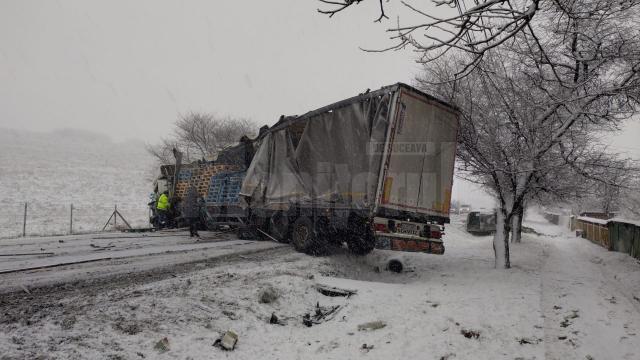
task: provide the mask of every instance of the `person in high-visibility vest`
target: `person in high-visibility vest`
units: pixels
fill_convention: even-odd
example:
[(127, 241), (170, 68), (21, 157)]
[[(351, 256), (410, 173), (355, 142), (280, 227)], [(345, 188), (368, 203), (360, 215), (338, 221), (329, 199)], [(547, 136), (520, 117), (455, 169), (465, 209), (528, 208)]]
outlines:
[(156, 209), (157, 211), (159, 228), (166, 226), (167, 218), (168, 211), (170, 206), (168, 195), (168, 191), (164, 191), (160, 196), (157, 201)]

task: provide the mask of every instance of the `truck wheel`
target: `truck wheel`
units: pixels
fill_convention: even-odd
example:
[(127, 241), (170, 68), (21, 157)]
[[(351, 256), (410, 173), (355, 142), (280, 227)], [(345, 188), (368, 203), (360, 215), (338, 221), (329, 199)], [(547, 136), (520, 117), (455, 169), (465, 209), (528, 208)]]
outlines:
[(392, 259), (388, 261), (387, 268), (391, 271), (396, 273), (400, 273), (402, 272), (404, 267), (401, 261), (397, 259)]
[(276, 212), (270, 217), (269, 222), (269, 231), (270, 235), (277, 239), (279, 242), (288, 243), (290, 239), (289, 226), (289, 219), (284, 213), (280, 212)]
[(297, 219), (293, 225), (291, 232), (291, 241), (294, 247), (297, 251), (316, 256), (323, 255), (328, 251), (328, 245), (326, 239), (318, 234), (311, 219), (304, 216)]
[(351, 253), (358, 255), (365, 255), (371, 252), (375, 246), (375, 237), (366, 219), (358, 216), (351, 215), (349, 221), (349, 226), (345, 235), (348, 247)]
[(347, 243), (350, 252), (356, 255), (365, 255), (370, 253), (375, 247), (375, 243), (373, 237), (368, 234), (366, 235), (362, 235), (360, 236), (356, 235), (352, 235), (348, 238)]

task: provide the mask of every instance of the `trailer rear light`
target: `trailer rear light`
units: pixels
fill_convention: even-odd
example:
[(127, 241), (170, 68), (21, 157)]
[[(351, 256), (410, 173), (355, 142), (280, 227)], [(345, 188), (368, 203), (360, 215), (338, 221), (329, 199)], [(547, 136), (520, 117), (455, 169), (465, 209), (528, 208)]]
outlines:
[(374, 226), (375, 231), (384, 232), (388, 232), (388, 227), (386, 224), (380, 223), (375, 223)]
[(437, 230), (432, 230), (430, 234), (430, 238), (437, 239), (441, 239), (443, 233), (441, 231)]

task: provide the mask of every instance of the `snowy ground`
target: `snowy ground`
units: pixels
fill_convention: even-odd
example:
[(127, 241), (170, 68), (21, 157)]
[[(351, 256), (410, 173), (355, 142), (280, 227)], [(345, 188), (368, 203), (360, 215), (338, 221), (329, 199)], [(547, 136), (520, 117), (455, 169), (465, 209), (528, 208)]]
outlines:
[[(138, 359), (362, 359), (640, 359), (640, 263), (624, 254), (610, 252), (540, 220), (526, 224), (547, 235), (525, 235), (522, 244), (512, 246), (512, 270), (494, 270), (490, 238), (471, 236), (463, 231), (463, 224), (455, 221), (447, 229), (445, 255), (402, 254), (409, 271), (399, 274), (384, 271), (384, 263), (398, 253), (376, 251), (363, 258), (352, 257), (342, 250), (331, 256), (314, 258), (293, 252), (288, 246), (210, 262), (160, 275), (156, 273), (94, 284), (76, 283), (26, 294), (22, 291), (4, 295), (0, 301), (0, 359), (45, 358)], [(314, 312), (317, 304), (324, 307), (342, 306), (331, 320), (309, 327), (302, 324), (302, 315)], [(235, 351), (227, 352), (211, 345), (221, 334), (230, 328), (239, 334), (239, 342)], [(314, 289), (318, 283), (358, 290), (351, 298), (324, 296)], [(260, 292), (271, 286), (280, 295), (273, 303), (260, 303)], [(387, 325), (378, 330), (360, 331), (358, 325), (379, 319)], [(166, 336), (170, 350), (161, 354), (153, 346)], [(272, 313), (278, 317), (282, 325), (268, 324)]]

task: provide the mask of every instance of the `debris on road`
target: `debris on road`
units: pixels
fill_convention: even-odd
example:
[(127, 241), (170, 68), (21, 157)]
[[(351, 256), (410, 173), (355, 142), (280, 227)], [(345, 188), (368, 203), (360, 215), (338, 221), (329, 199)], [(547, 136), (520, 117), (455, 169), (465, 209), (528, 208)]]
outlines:
[(373, 322), (369, 322), (362, 324), (358, 325), (358, 330), (361, 331), (369, 331), (381, 329), (385, 327), (386, 327), (386, 323), (382, 321), (371, 321)]
[(531, 344), (533, 344), (534, 345), (539, 343), (542, 342), (542, 339), (534, 338), (528, 338), (522, 337), (524, 338), (519, 338), (517, 339), (520, 345)]
[(317, 302), (315, 311), (313, 316), (307, 313), (303, 316), (303, 324), (308, 327), (315, 325), (321, 324), (323, 322), (328, 321), (333, 319), (341, 307), (340, 305), (329, 307), (325, 307), (321, 306)]
[(224, 350), (230, 351), (234, 350), (235, 347), (238, 341), (238, 336), (234, 331), (230, 330), (225, 333), (223, 337), (218, 339), (214, 342), (214, 346), (222, 348)]
[(365, 343), (361, 346), (361, 350), (366, 353), (367, 353), (374, 348), (374, 345), (368, 345)]
[(260, 304), (261, 303), (268, 304), (275, 302), (278, 298), (279, 296), (277, 290), (270, 286), (261, 291), (259, 297)]
[(169, 341), (167, 337), (164, 337), (164, 338), (160, 340), (154, 345), (154, 349), (156, 349), (161, 354), (166, 352), (169, 351), (170, 347), (169, 346)]
[(271, 317), (269, 321), (270, 324), (279, 324), (279, 320), (277, 316), (274, 314), (276, 313), (272, 313)]
[(480, 335), (480, 331), (468, 329), (462, 329), (461, 332), (461, 334), (465, 337), (469, 339), (473, 338), (474, 339), (478, 339)]
[(316, 285), (316, 290), (323, 295), (331, 297), (344, 297), (348, 298), (353, 295), (357, 294), (357, 290), (343, 289), (320, 284)]

